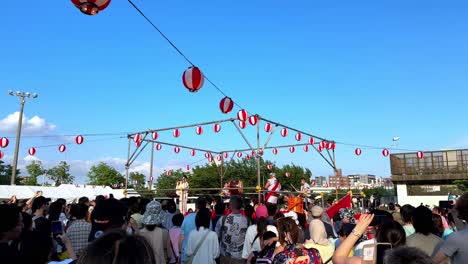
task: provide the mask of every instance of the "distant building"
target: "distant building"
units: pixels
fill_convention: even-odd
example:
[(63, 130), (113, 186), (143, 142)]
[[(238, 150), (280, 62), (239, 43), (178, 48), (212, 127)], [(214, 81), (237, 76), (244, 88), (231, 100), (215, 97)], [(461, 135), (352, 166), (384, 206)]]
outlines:
[(351, 186), (359, 186), (360, 184), (364, 185), (369, 184), (377, 184), (376, 177), (375, 175), (367, 174), (356, 174), (354, 175), (349, 175), (347, 176), (349, 179)]
[(330, 176), (329, 179), (330, 183), (330, 187), (334, 187), (335, 188), (339, 186), (342, 188), (346, 188), (351, 186), (349, 177), (343, 176)]
[(316, 186), (322, 186), (327, 182), (327, 178), (324, 176), (316, 176), (315, 178)]

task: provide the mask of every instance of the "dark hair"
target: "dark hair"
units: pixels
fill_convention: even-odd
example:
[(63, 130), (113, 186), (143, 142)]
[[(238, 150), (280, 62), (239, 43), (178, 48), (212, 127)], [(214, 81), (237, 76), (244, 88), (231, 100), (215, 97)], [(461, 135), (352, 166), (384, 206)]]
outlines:
[(267, 208), (268, 216), (272, 217), (275, 216), (275, 215), (277, 211), (277, 205), (273, 204), (267, 204), (266, 206)]
[(462, 195), (457, 201), (455, 208), (458, 214), (458, 217), (462, 220), (464, 220), (468, 222), (468, 193), (466, 193)]
[(29, 214), (25, 212), (21, 212), (22, 216), (23, 226), (23, 230), (30, 230), (32, 226), (32, 216)]
[(396, 210), (395, 209), (395, 204), (393, 203), (389, 203), (388, 205), (388, 209), (392, 211)]
[(42, 196), (39, 196), (35, 198), (32, 203), (32, 208), (31, 208), (33, 213), (49, 202), (50, 202), (50, 199), (46, 198)]
[(89, 198), (84, 196), (80, 198), (79, 197), (78, 203), (81, 204), (85, 204), (89, 202)]
[(87, 248), (81, 255), (77, 262), (79, 264), (99, 264), (106, 263), (121, 264), (132, 263), (151, 264), (155, 264), (156, 262), (153, 251), (150, 244), (148, 243), (146, 239), (138, 235), (128, 235), (121, 231), (114, 231), (106, 234), (100, 237), (90, 244)]
[(209, 209), (205, 208), (200, 210), (199, 210), (196, 215), (195, 222), (197, 230), (199, 230), (200, 227), (203, 227), (207, 229), (210, 227), (210, 222), (211, 212)]
[(424, 206), (418, 206), (414, 211), (414, 213), (412, 219), (413, 224), (415, 231), (415, 232), (425, 234), (423, 235), (428, 235), (431, 233), (432, 229), (432, 211), (426, 207)]
[(442, 220), (442, 216), (441, 216), (437, 214), (433, 213), (432, 216), (432, 224), (433, 222), (432, 229), (432, 233), (437, 236), (441, 238), (444, 232), (444, 229)]
[(354, 224), (346, 223), (344, 224), (343, 224), (338, 232), (338, 236), (342, 237), (346, 237), (350, 235), (352, 232), (352, 231), (356, 225)]
[(177, 207), (175, 201), (171, 199), (171, 201), (170, 199), (167, 203), (167, 211), (172, 214), (173, 214), (177, 211)]
[(57, 202), (54, 202), (50, 204), (48, 211), (48, 219), (51, 221), (58, 221), (62, 212), (63, 206), (61, 203)]
[(25, 233), (21, 242), (19, 245), (19, 263), (38, 264), (45, 264), (49, 262), (49, 255), (53, 249), (53, 245), (52, 238), (48, 234), (39, 231), (33, 230)]
[(180, 227), (182, 225), (184, 218), (183, 214), (179, 213), (177, 214), (175, 214), (172, 218), (172, 222), (174, 226), (178, 226)]
[(237, 210), (241, 210), (242, 206), (242, 199), (241, 197), (237, 195), (232, 195), (234, 196), (231, 196), (229, 203), (234, 205), (234, 208)]
[(105, 197), (102, 195), (97, 195), (95, 199), (96, 204), (99, 202), (103, 201), (104, 199), (105, 201)]
[(96, 237), (96, 233), (100, 231), (104, 232), (104, 231), (115, 228), (121, 228), (125, 221), (126, 211), (127, 211), (124, 205), (119, 201), (115, 199), (107, 199), (98, 203), (92, 212), (92, 229), (89, 237), (89, 241), (93, 241)]
[(149, 231), (154, 231), (158, 225), (144, 225), (144, 228)]
[(342, 220), (341, 218), (341, 214), (338, 212), (333, 216), (333, 220), (335, 223)]
[(267, 226), (268, 224), (265, 217), (261, 217), (257, 218), (257, 224), (256, 222), (257, 228), (257, 233), (256, 237), (262, 237), (267, 230)]
[(383, 263), (386, 264), (400, 263), (411, 264), (432, 264), (434, 263), (431, 257), (426, 254), (425, 252), (418, 248), (412, 247), (404, 246), (385, 251), (385, 254)]
[(67, 204), (65, 199), (64, 198), (60, 198), (55, 201), (62, 204), (62, 206), (65, 206)]
[(252, 205), (248, 204), (246, 206), (245, 204), (244, 210), (244, 214), (248, 222), (248, 226), (250, 226), (253, 222), (252, 216), (253, 216), (254, 211), (254, 207)]
[(399, 247), (397, 246), (405, 245), (406, 241), (406, 235), (405, 231), (401, 225), (397, 222), (393, 220), (388, 222), (383, 223), (377, 231), (376, 238), (377, 242), (382, 243), (388, 243), (392, 244), (393, 247)]
[(281, 244), (287, 244), (285, 234), (288, 233), (290, 234), (290, 238), (293, 240), (288, 242), (294, 244), (298, 242), (299, 236), (299, 228), (293, 219), (288, 217), (282, 217), (277, 220), (277, 225), (279, 237), (279, 240)]
[(412, 217), (414, 213), (415, 207), (411, 206), (413, 205), (405, 204), (407, 205), (402, 206), (400, 210), (400, 214), (404, 223), (411, 223), (412, 221)]
[(6, 232), (7, 232), (15, 228), (18, 223), (20, 219), (20, 208), (15, 205), (11, 204), (0, 204), (0, 239), (4, 237)]
[(71, 216), (76, 218), (77, 219), (83, 219), (87, 216), (88, 208), (89, 208), (87, 205), (83, 204), (72, 204), (70, 208), (70, 214)]
[(198, 197), (196, 202), (196, 206), (198, 210), (200, 210), (204, 208), (206, 208), (207, 202), (205, 198), (203, 197)]
[(220, 202), (217, 202), (214, 208), (216, 216), (217, 215), (223, 215), (225, 211), (225, 207), (226, 208), (224, 203), (221, 202), (223, 201), (218, 201)]
[(393, 217), (392, 214), (387, 211), (376, 209), (374, 209), (369, 213), (374, 214), (374, 218), (370, 224), (369, 226), (377, 227), (378, 228), (383, 224), (387, 222), (393, 221)]

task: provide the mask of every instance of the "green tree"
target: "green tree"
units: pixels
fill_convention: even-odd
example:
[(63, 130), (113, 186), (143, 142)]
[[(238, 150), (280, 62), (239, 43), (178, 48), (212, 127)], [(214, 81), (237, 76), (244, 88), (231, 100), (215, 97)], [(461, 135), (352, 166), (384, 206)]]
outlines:
[(55, 186), (58, 186), (63, 183), (68, 184), (70, 184), (74, 182), (75, 177), (73, 176), (69, 173), (70, 167), (70, 165), (65, 161), (60, 161), (60, 163), (56, 166), (48, 170), (47, 171), (47, 175), (48, 173), (50, 179), (55, 182)]
[[(5, 164), (5, 162), (1, 160), (0, 161), (0, 185), (9, 185), (11, 180), (11, 177), (13, 169), (11, 165), (9, 164)], [(22, 185), (21, 178), (17, 176), (20, 175), (20, 170), (18, 169), (17, 168), (16, 173), (17, 177), (15, 179), (15, 184), (17, 185)]]
[[(133, 188), (137, 189), (141, 189), (144, 187), (146, 179), (146, 177), (144, 174), (137, 172), (131, 172), (129, 175), (129, 181), (130, 179), (129, 185)], [(135, 181), (137, 181), (137, 184), (135, 184)]]
[[(171, 171), (171, 176), (167, 176), (166, 172), (161, 173), (157, 178), (155, 183), (156, 187), (156, 195), (162, 197), (175, 197), (176, 195), (175, 189), (176, 183), (176, 181), (180, 181), (181, 180), (183, 175), (187, 175), (181, 170), (183, 169), (177, 169), (179, 170)], [(174, 189), (172, 190), (166, 190), (168, 189)], [(191, 177), (188, 178), (191, 179)], [(189, 183), (190, 185), (190, 180)]]
[(461, 192), (461, 193), (465, 193), (468, 192), (468, 180), (457, 180), (453, 182), (456, 186)]
[(113, 186), (113, 184), (124, 183), (125, 183), (125, 178), (114, 168), (103, 162), (101, 162), (97, 165), (93, 165), (88, 173), (89, 183), (89, 185), (102, 185)]
[(26, 166), (26, 169), (29, 175), (30, 176), (25, 179), (25, 184), (28, 185), (37, 185), (37, 177), (42, 175), (46, 173), (46, 171), (43, 167), (41, 161), (35, 161), (35, 160)]

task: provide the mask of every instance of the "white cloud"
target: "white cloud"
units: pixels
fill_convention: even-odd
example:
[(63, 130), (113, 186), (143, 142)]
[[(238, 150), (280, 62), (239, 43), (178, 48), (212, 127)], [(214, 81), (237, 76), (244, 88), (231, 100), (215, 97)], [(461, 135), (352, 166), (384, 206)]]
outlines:
[[(22, 126), (22, 134), (29, 134), (46, 133), (52, 131), (56, 128), (56, 125), (49, 123), (43, 118), (36, 115), (31, 118), (26, 117), (28, 116), (23, 115)], [(15, 133), (18, 125), (19, 112), (15, 112), (11, 114), (0, 120), (0, 132), (11, 133)]]

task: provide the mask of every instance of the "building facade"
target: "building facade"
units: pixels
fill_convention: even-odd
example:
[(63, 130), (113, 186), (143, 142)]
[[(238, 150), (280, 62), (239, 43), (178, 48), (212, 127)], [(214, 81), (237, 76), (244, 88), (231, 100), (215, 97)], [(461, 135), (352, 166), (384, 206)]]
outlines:
[(350, 180), (348, 177), (344, 176), (330, 176), (329, 179), (330, 183), (330, 187), (337, 188), (338, 186), (341, 188), (346, 188), (351, 187)]
[(327, 178), (324, 176), (316, 176), (315, 178), (316, 186), (324, 186), (327, 181)]
[(375, 175), (369, 174), (356, 174), (354, 175), (348, 175), (347, 177), (349, 178), (351, 186), (355, 187), (356, 186), (369, 184), (370, 185), (375, 184), (373, 185), (377, 184), (376, 177)]

